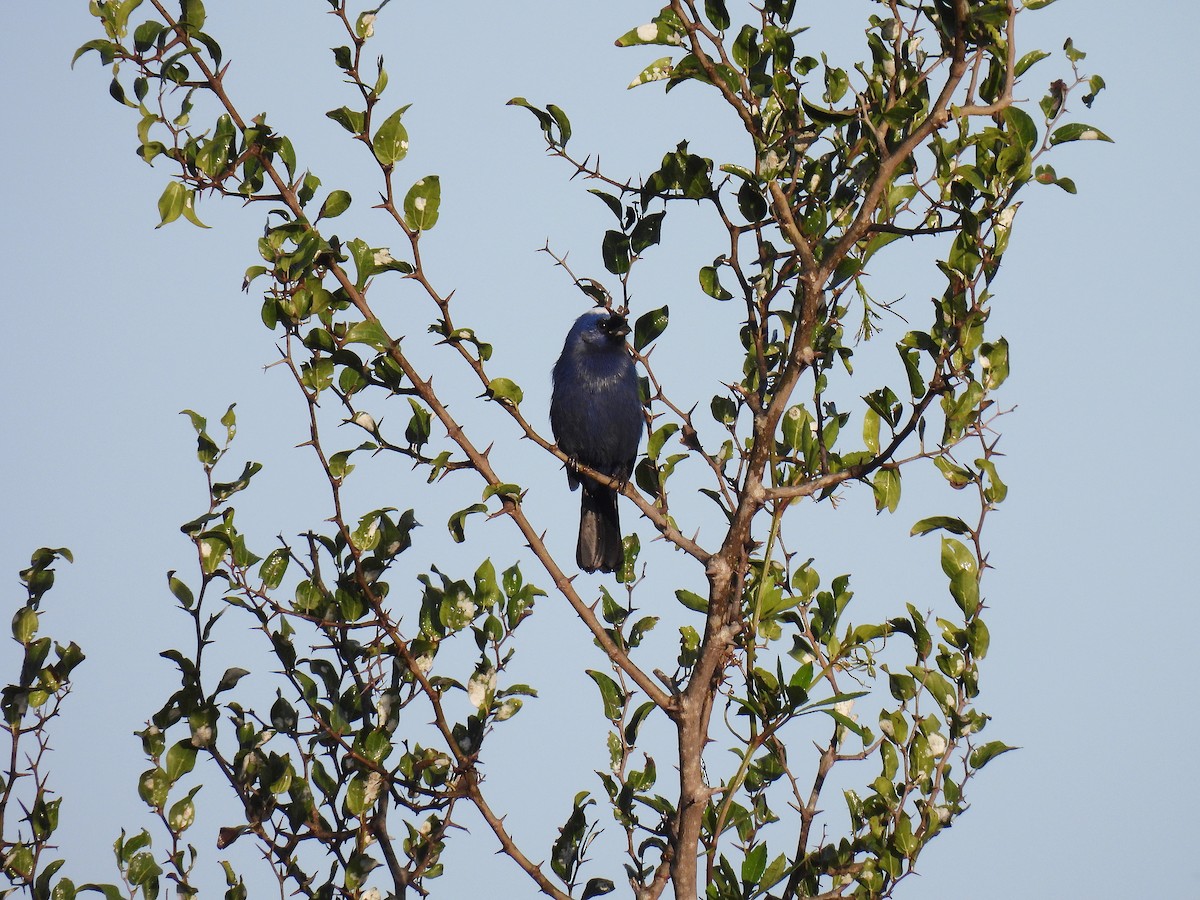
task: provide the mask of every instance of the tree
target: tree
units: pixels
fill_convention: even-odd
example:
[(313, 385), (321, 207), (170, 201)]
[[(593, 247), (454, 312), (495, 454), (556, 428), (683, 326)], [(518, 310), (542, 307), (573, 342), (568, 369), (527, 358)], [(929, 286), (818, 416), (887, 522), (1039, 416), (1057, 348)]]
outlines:
[[(343, 34), (332, 54), (355, 99), (330, 113), (379, 177), (380, 210), (406, 252), (333, 230), (353, 199), (303, 168), (301, 150), (260, 116), (248, 118), (225, 85), (222, 53), (198, 0), (92, 3), (106, 35), (81, 47), (114, 69), (109, 94), (140, 113), (139, 155), (173, 172), (158, 204), (163, 225), (183, 217), (199, 226), (198, 199), (226, 197), (266, 207), (266, 229), (243, 287), (262, 291), (262, 316), (294, 381), (330, 500), (328, 520), (270, 550), (237, 528), (233, 503), (262, 467), (233, 461), (234, 407), (215, 437), (206, 417), (188, 410), (208, 491), (206, 509), (183, 527), (197, 549), (194, 575), (169, 574), (170, 590), (195, 631), (192, 647), (166, 650), (180, 683), (140, 733), (149, 766), (138, 787), (157, 828), (117, 842), (124, 888), (89, 884), (111, 896), (156, 895), (164, 876), (185, 896), (198, 892), (195, 766), (229, 788), (240, 816), (217, 835), (218, 848), (253, 841), (285, 891), (321, 897), (435, 892), (443, 851), (469, 807), (486, 823), (503, 851), (547, 895), (593, 897), (612, 891), (617, 853), (635, 896), (785, 897), (890, 895), (930, 840), (966, 810), (965, 784), (1008, 745), (982, 737), (978, 665), (989, 647), (980, 582), (987, 565), (983, 525), (1007, 491), (998, 471), (996, 391), (1008, 375), (1008, 342), (984, 332), (1022, 188), (1032, 181), (1075, 189), (1042, 160), (1057, 143), (1107, 137), (1062, 117), (1073, 92), (1089, 107), (1104, 83), (1077, 71), (1084, 54), (1065, 44), (1070, 77), (1053, 81), (1036, 117), (1013, 102), (1018, 80), (1049, 54), (1017, 50), (1016, 19), (1049, 0), (880, 1), (866, 28), (869, 58), (849, 68), (804, 54), (793, 2), (774, 0), (735, 19), (724, 2), (674, 1), (617, 43), (670, 47), (633, 81), (706, 89), (746, 148), (739, 160), (718, 164), (680, 143), (645, 175), (615, 175), (570, 147), (571, 123), (562, 108), (514, 99), (540, 126), (549, 153), (586, 181), (615, 218), (600, 240), (606, 275), (578, 275), (549, 243), (545, 249), (589, 302), (627, 312), (638, 264), (660, 250), (667, 216), (707, 215), (724, 236), (697, 277), (703, 295), (739, 307), (741, 356), (703, 414), (678, 401), (680, 384), (650, 361), (656, 343), (671, 339), (669, 306), (639, 311), (630, 348), (643, 374), (647, 450), (628, 485), (582, 466), (582, 472), (621, 491), (664, 540), (650, 549), (627, 535), (619, 600), (604, 579), (580, 580), (557, 560), (544, 537), (559, 521), (537, 521), (525, 510), (528, 487), (509, 481), (488, 451), (515, 431), (529, 451), (576, 467), (542, 434), (518, 384), (491, 368), (492, 345), (460, 320), (452, 295), (420, 253), (440, 214), (441, 178), (406, 174), (405, 107), (384, 106), (387, 72), (366, 50), (385, 6), (354, 14), (343, 0), (329, 0)], [(566, 640), (599, 645), (612, 667), (594, 670), (611, 766), (568, 803), (569, 815), (552, 847), (526, 846), (492, 802), (482, 768), (490, 736), (520, 726), (519, 710), (535, 690), (510, 678), (521, 628), (550, 590), (568, 602), (582, 627)], [(919, 519), (913, 535), (940, 533), (946, 601), (867, 617), (853, 606), (850, 575), (820, 575), (802, 531), (815, 511), (868, 484), (877, 512), (898, 512), (903, 474), (926, 469), (972, 497), (974, 510)], [(30, 596), (13, 623), (26, 663), (3, 703), (13, 742), (2, 795), (4, 869), (11, 883), (47, 896), (60, 863), (42, 860), (59, 814), (36, 749), (21, 763), (19, 741), (40, 747), (82, 653), (37, 636), (37, 611), (62, 550), (39, 550), (23, 576)], [(480, 498), (449, 516), (448, 530), (465, 552), (403, 580), (423, 514), (352, 496), (354, 467), (373, 455), (408, 463), (439, 491), (471, 480)], [(929, 306), (872, 297), (868, 278), (903, 247), (929, 256), (945, 282)], [(642, 644), (667, 612), (660, 580), (668, 548), (686, 558), (708, 586), (703, 594), (679, 587), (679, 642), (665, 661)], [(251, 623), (277, 673), (211, 661), (229, 619)], [(406, 318), (378, 312), (379, 287), (398, 281), (426, 297), (432, 357)], [(512, 422), (506, 433), (448, 403), (442, 372), (478, 381), (481, 402)], [(854, 762), (878, 774), (845, 791), (848, 828), (828, 814), (830, 788)], [(501, 526), (518, 530), (533, 559), (492, 562), (487, 535)], [(670, 733), (673, 775), (660, 776), (642, 730), (659, 725)], [(19, 835), (9, 836), (20, 784), (33, 786)], [(699, 520), (679, 495), (698, 490), (716, 508)], [(895, 313), (923, 324), (881, 343)], [(242, 874), (224, 862), (230, 897), (248, 895)], [(713, 741), (733, 750), (733, 766), (706, 749)], [(402, 407), (403, 435), (384, 421)], [(342, 424), (362, 434), (344, 447)]]

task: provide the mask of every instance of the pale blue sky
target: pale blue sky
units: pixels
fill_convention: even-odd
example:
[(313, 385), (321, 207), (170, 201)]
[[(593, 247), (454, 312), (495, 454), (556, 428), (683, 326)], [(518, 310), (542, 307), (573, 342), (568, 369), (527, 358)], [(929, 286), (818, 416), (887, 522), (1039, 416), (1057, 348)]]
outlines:
[[(1199, 317), (1192, 268), (1197, 190), (1188, 163), (1198, 133), (1187, 103), (1199, 16), (1189, 4), (1145, 3), (1136, 22), (1113, 0), (1063, 0), (1023, 19), (1023, 47), (1057, 48), (1069, 34), (1109, 85), (1093, 109), (1078, 114), (1117, 139), (1117, 144), (1074, 144), (1052, 159), (1081, 193), (1028, 187), (997, 291), (993, 324), (1012, 344), (1013, 374), (999, 399), (1019, 407), (1004, 426), (1009, 499), (992, 521), (991, 652), (983, 667), (983, 708), (995, 717), (988, 734), (1024, 748), (993, 763), (971, 786), (972, 810), (932, 844), (898, 897), (1194, 897), (1200, 877), (1195, 810), (1200, 804), (1195, 647), (1200, 621), (1193, 572), (1200, 492), (1192, 472), (1198, 408), (1191, 382)], [(209, 232), (181, 223), (154, 231), (165, 174), (134, 157), (136, 115), (112, 102), (94, 53), (68, 69), (74, 48), (99, 34), (82, 0), (6, 4), (0, 12), (0, 75), (3, 81), (0, 192), (8, 273), (1, 293), (10, 372), (0, 396), (0, 459), (5, 507), (0, 554), (10, 606), (19, 595), (16, 574), (36, 546), (70, 546), (77, 556), (46, 603), (45, 633), (82, 644), (89, 657), (56, 732), (53, 783), (65, 796), (61, 843), (73, 878), (108, 880), (111, 840), (148, 823), (134, 788), (144, 764), (132, 733), (170, 690), (175, 674), (156, 654), (186, 636), (165, 587), (165, 570), (191, 571), (191, 548), (177, 529), (204, 501), (185, 406), (215, 418), (237, 400), (241, 432), (235, 454), (268, 464), (238, 517), (262, 547), (327, 516), (318, 487), (293, 392), (273, 361), (272, 337), (258, 323), (258, 300), (239, 291), (263, 215), (228, 204), (201, 204)], [(562, 105), (573, 118), (575, 148), (596, 151), (615, 175), (643, 175), (682, 137), (700, 153), (731, 158), (740, 146), (716, 129), (731, 124), (716, 100), (695, 89), (624, 91), (626, 82), (659, 52), (614, 49), (611, 39), (653, 15), (652, 3), (533, 3), (442, 5), (396, 0), (382, 14), (374, 50), (388, 56), (390, 103), (410, 103), (408, 175), (441, 174), (445, 198), (440, 223), (422, 245), (440, 287), (458, 289), (459, 318), (498, 344), (494, 367), (525, 387), (527, 414), (543, 427), (549, 368), (580, 302), (538, 249), (546, 240), (594, 275), (607, 212), (543, 152), (531, 116), (503, 105), (514, 94)], [(368, 165), (323, 111), (349, 101), (325, 48), (339, 41), (324, 2), (208, 0), (210, 27), (233, 61), (229, 84), (247, 113), (265, 110), (329, 187), (347, 187), (357, 199), (345, 222), (384, 243), (400, 243), (370, 211)], [(549, 816), (528, 818), (533, 856), (549, 845), (575, 790), (599, 787), (589, 772), (603, 763), (598, 740), (572, 737), (571, 716), (593, 728), (596, 698), (574, 670), (592, 644), (555, 603), (546, 602), (531, 630), (524, 675), (547, 693), (515, 720), (511, 762), (526, 772), (501, 807), (530, 808), (517, 792), (556, 798)], [(670, 303), (675, 319), (660, 357), (678, 366), (678, 383), (708, 376), (706, 357), (688, 352), (687, 318), (715, 314), (695, 286), (693, 261), (717, 252), (698, 245), (647, 267), (640, 308)], [(462, 896), (473, 886), (507, 884), (506, 896), (533, 896), (481, 829), (452, 850), (435, 896)], [(496, 453), (531, 485), (542, 512), (574, 507), (542, 458), (509, 439)], [(378, 466), (364, 476), (363, 490), (379, 491), (409, 491), (405, 468)], [(849, 4), (811, 2), (812, 19), (832, 35)], [(447, 544), (436, 512), (419, 535), (436, 560)], [(863, 593), (890, 576), (847, 558)], [(494, 530), (496, 560), (519, 557), (516, 536)], [(13, 678), (16, 645), (0, 640), (0, 679)], [(414, 304), (413, 335), (430, 316), (412, 292), (390, 302)], [(888, 564), (933, 547), (912, 541), (880, 558)], [(904, 533), (924, 501), (915, 496), (894, 523)], [(851, 505), (839, 528), (876, 527)], [(588, 759), (548, 760), (560, 742)], [(920, 296), (901, 268), (889, 287)], [(192, 834), (213, 867), (218, 856), (207, 836)], [(557, 545), (569, 555), (573, 520)], [(841, 827), (840, 798), (825, 804)], [(506, 756), (490, 768), (498, 786)], [(554, 735), (541, 751), (535, 734)]]

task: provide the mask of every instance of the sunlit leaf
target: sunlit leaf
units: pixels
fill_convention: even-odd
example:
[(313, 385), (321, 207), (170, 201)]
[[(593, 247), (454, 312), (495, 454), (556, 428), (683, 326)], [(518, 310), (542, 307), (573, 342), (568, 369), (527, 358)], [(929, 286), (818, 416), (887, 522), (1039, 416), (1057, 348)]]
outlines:
[(927, 534), (937, 530), (945, 530), (957, 534), (970, 534), (970, 528), (960, 518), (944, 516), (934, 516), (919, 520), (911, 529), (910, 535), (915, 536)]
[(405, 220), (409, 227), (419, 231), (430, 230), (438, 221), (441, 196), (440, 179), (438, 175), (430, 175), (416, 182), (407, 193), (403, 204)]
[(634, 346), (636, 350), (640, 351), (660, 336), (667, 327), (669, 319), (669, 307), (665, 305), (661, 308), (649, 311), (638, 318), (635, 324), (634, 333)]
[(407, 132), (401, 121), (403, 115), (409, 107), (405, 106), (392, 113), (380, 126), (372, 140), (372, 147), (376, 157), (380, 164), (386, 167), (391, 166), (404, 159), (407, 153), (409, 144)]
[(1062, 143), (1074, 141), (1094, 141), (1113, 142), (1113, 139), (1094, 127), (1081, 123), (1070, 123), (1055, 130), (1050, 136), (1050, 145), (1056, 145)]

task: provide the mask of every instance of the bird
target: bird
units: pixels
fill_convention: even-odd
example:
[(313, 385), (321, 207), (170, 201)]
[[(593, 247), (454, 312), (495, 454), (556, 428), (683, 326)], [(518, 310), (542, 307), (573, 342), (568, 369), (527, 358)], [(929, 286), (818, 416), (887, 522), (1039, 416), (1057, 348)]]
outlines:
[(553, 385), (550, 412), (551, 428), (560, 450), (569, 457), (568, 480), (571, 491), (582, 485), (581, 512), (576, 554), (577, 565), (586, 572), (617, 572), (624, 560), (616, 490), (578, 472), (576, 465), (581, 464), (623, 482), (628, 480), (633, 470), (644, 425), (637, 373), (624, 341), (630, 329), (626, 316), (600, 308), (580, 315), (567, 334), (561, 354), (553, 368)]

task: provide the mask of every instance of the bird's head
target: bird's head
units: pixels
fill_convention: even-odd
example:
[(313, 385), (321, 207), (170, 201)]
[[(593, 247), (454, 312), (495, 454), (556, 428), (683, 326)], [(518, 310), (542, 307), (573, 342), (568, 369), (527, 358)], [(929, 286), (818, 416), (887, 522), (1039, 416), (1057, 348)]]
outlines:
[(604, 348), (623, 347), (625, 338), (630, 332), (630, 327), (625, 316), (602, 309), (597, 309), (587, 312), (577, 320), (572, 330), (574, 336), (583, 343), (597, 349)]

